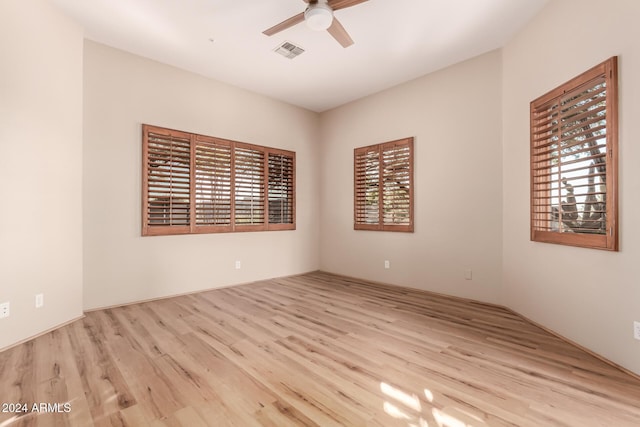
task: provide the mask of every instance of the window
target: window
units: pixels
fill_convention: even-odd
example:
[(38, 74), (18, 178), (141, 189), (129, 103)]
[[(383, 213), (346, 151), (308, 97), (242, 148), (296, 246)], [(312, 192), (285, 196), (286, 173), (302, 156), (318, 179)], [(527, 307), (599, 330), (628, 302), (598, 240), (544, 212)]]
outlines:
[(413, 232), (413, 138), (406, 138), (400, 140), (354, 149), (354, 230), (369, 230)]
[(295, 229), (295, 152), (248, 144), (151, 126), (143, 125), (143, 215), (142, 235), (159, 235), (245, 231), (290, 230)]
[(618, 159), (617, 140), (617, 58), (613, 57), (537, 99), (531, 103), (531, 240), (535, 241), (611, 250), (618, 250), (617, 199), (617, 163)]

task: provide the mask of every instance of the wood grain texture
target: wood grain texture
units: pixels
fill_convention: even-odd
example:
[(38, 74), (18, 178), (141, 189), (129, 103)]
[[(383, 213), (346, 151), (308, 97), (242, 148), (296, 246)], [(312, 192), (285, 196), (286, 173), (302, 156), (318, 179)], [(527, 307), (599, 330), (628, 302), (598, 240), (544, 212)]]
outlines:
[(271, 36), (291, 27), (296, 25), (304, 21), (304, 12), (295, 15), (266, 30), (262, 33), (268, 36)]
[(0, 401), (7, 404), (70, 403), (71, 412), (0, 413), (0, 426), (336, 426), (617, 426), (640, 426), (640, 381), (541, 329), (509, 311), (494, 306), (318, 272), (88, 313), (82, 320), (0, 353)]
[(330, 26), (327, 30), (332, 37), (344, 48), (348, 47), (354, 44), (354, 42), (344, 27), (336, 17), (334, 17)]

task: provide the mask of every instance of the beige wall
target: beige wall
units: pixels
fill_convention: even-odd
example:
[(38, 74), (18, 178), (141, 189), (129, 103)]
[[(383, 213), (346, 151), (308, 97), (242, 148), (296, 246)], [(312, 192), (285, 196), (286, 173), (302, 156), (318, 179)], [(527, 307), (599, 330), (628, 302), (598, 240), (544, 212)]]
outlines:
[[(84, 265), (85, 309), (94, 308), (316, 270), (318, 266), (318, 167), (317, 162), (318, 116), (314, 113), (86, 40), (84, 70), (84, 187), (83, 192), (85, 261)], [(151, 237), (141, 237), (141, 123), (155, 125), (296, 151), (297, 171), (297, 230), (291, 231)], [(235, 271), (234, 260), (241, 260), (242, 268)]]
[[(322, 270), (379, 281), (494, 302), (500, 301), (502, 231), (501, 224), (501, 55), (495, 51), (322, 114), (321, 265)], [(411, 136), (415, 137), (415, 233), (353, 231), (353, 148)], [(464, 280), (464, 269), (473, 269), (473, 281)], [(389, 260), (392, 268), (384, 270), (384, 260)]]
[[(556, 0), (549, 3), (530, 25), (505, 47), (503, 54), (503, 115), (504, 259), (503, 280), (505, 303), (517, 311), (575, 341), (640, 374), (640, 343), (632, 338), (632, 321), (640, 319), (640, 288), (638, 278), (640, 270), (640, 225), (636, 211), (640, 206), (640, 170), (637, 165), (640, 157), (637, 124), (640, 111), (640, 49), (637, 44), (640, 39), (640, 2), (633, 0), (600, 1), (596, 0)], [(615, 253), (530, 242), (529, 237), (529, 102), (542, 94), (613, 55), (619, 55), (620, 75), (620, 252)]]
[[(0, 302), (11, 301), (10, 318), (0, 319), (0, 349), (82, 315), (82, 222), (81, 207), (82, 151), (82, 31), (44, 0), (2, 0), (0, 4), (0, 292)], [(45, 305), (39, 309), (34, 308), (36, 293), (43, 293)]]

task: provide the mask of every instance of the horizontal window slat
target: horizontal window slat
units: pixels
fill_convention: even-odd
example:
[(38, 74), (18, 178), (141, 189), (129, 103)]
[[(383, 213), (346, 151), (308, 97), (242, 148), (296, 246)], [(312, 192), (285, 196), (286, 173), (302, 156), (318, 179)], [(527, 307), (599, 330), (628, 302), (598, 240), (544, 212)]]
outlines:
[(559, 111), (555, 111), (550, 115), (539, 115), (534, 116), (534, 130), (533, 134), (536, 140), (545, 133), (549, 132), (553, 132), (558, 129), (559, 123)]
[[(570, 143), (562, 143), (562, 149), (571, 148), (575, 146), (583, 145), (601, 140), (605, 140), (605, 144), (600, 145), (606, 145), (606, 135), (597, 135), (592, 137), (577, 140), (575, 139)], [(533, 155), (537, 158), (543, 158), (547, 156), (551, 158), (550, 154), (558, 151), (558, 147), (557, 146), (547, 150), (541, 150), (538, 148), (533, 148)]]
[[(606, 99), (595, 100), (590, 106), (585, 105), (575, 106), (563, 112), (561, 118), (562, 128), (566, 128), (579, 126), (584, 122), (595, 118), (606, 119), (606, 107), (605, 103)], [(602, 103), (603, 105), (597, 105)]]
[[(561, 162), (562, 166), (575, 164), (578, 163), (582, 163), (590, 160), (601, 159), (605, 158), (606, 157), (606, 153), (601, 153), (601, 154), (594, 156), (590, 156), (585, 158), (574, 160)], [(546, 170), (550, 168), (547, 166), (542, 166), (538, 167), (532, 168), (537, 171), (540, 170)], [(538, 163), (540, 162), (535, 162)]]
[(595, 79), (586, 90), (583, 88), (579, 88), (575, 90), (567, 92), (561, 99), (561, 103), (563, 107), (566, 105), (574, 105), (582, 102), (588, 98), (602, 97), (606, 92), (605, 79), (601, 78), (602, 79)]

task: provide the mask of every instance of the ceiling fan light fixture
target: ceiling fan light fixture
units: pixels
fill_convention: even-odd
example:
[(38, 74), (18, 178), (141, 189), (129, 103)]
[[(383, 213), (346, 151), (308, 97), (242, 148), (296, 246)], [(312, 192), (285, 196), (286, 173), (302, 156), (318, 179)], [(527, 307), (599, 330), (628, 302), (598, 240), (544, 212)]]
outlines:
[(333, 19), (333, 10), (325, 3), (319, 2), (310, 6), (305, 10), (304, 15), (306, 25), (311, 29), (315, 31), (322, 31), (326, 30), (331, 26)]

